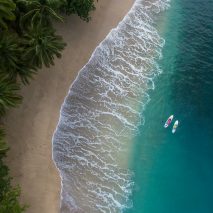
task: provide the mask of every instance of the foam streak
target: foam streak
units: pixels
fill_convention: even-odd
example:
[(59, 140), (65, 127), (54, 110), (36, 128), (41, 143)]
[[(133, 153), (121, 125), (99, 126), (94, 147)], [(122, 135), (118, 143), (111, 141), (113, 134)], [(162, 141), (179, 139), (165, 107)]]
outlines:
[(132, 204), (129, 199), (132, 189), (133, 183), (131, 179), (133, 174), (128, 169), (128, 150), (131, 144), (131, 139), (137, 132), (138, 125), (144, 122), (141, 110), (149, 100), (148, 89), (154, 89), (154, 84), (153, 80), (161, 71), (156, 62), (161, 56), (161, 50), (164, 44), (164, 40), (159, 35), (157, 31), (154, 27), (155, 23), (155, 19), (160, 11), (162, 11), (168, 7), (168, 0), (137, 0), (130, 11), (116, 29), (113, 29), (105, 39), (96, 49), (88, 62), (79, 73), (77, 78), (72, 85), (61, 109), (60, 119), (53, 138), (53, 158), (56, 165), (60, 172), (62, 183), (62, 189), (61, 212), (65, 213), (76, 212), (85, 212), (94, 213), (98, 212), (109, 213), (121, 212), (126, 208), (130, 208)]

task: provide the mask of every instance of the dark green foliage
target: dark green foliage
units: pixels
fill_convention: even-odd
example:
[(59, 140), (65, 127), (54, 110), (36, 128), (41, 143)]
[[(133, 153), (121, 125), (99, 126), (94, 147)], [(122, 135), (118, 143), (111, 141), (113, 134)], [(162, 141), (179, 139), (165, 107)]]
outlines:
[(8, 176), (9, 169), (8, 168), (5, 164), (4, 166), (3, 160), (3, 156), (4, 158), (5, 156), (6, 155), (1, 153), (0, 156), (0, 204), (3, 199), (5, 192), (9, 190), (10, 186), (10, 178)]
[(13, 75), (16, 75), (17, 78), (18, 76), (24, 85), (29, 84), (30, 81), (37, 72), (37, 68), (35, 67), (31, 64), (30, 65), (30, 61), (28, 61), (23, 57), (23, 53), (20, 58), (20, 60), (18, 64), (18, 68), (15, 71), (15, 73), (12, 73), (8, 76), (11, 76), (11, 80)]
[(9, 107), (14, 107), (20, 104), (22, 99), (20, 95), (17, 94), (18, 89), (19, 91), (19, 86), (17, 85), (18, 84), (7, 79), (1, 78), (0, 79), (0, 116), (4, 115), (6, 111)]
[(4, 131), (0, 128), (0, 213), (23, 213), (26, 208), (26, 206), (22, 206), (19, 202), (20, 191), (20, 187), (19, 186), (13, 187), (11, 184), (11, 179), (9, 175), (9, 171), (8, 167), (4, 164), (3, 159), (6, 155), (6, 151), (8, 150), (8, 147), (5, 142), (5, 135)]
[(19, 203), (19, 199), (18, 201), (21, 191), (19, 186), (15, 187), (10, 187), (8, 191), (5, 191), (7, 192), (3, 194), (3, 198), (0, 203), (0, 213), (21, 213), (25, 211), (27, 207), (28, 206), (23, 206)]
[(12, 187), (11, 184), (11, 179), (9, 176), (9, 171), (8, 167), (4, 165), (3, 161), (3, 157), (5, 157), (5, 154), (1, 154), (0, 152), (0, 213), (23, 213), (26, 208), (26, 206), (22, 206), (19, 202), (18, 199), (20, 195), (20, 189), (17, 185), (17, 187)]
[(54, 65), (54, 56), (58, 57), (58, 58), (62, 57), (60, 51), (64, 50), (65, 44), (63, 41), (61, 36), (57, 36), (52, 28), (48, 27), (42, 27), (38, 26), (30, 29), (29, 32), (24, 35), (25, 42), (24, 43), (24, 47), (25, 51), (23, 55), (23, 57), (33, 65), (40, 68), (44, 65), (47, 67), (51, 66), (49, 65)]
[(56, 11), (60, 6), (61, 5), (60, 1), (56, 0), (18, 0), (17, 3), (22, 9), (23, 13), (24, 12), (20, 19), (20, 23), (23, 29), (25, 24), (27, 27), (30, 22), (32, 28), (33, 27), (39, 25), (43, 25), (47, 26), (47, 25), (51, 24), (51, 18), (58, 20), (63, 21), (62, 17), (56, 13)]
[[(58, 15), (58, 11), (63, 9), (69, 14), (73, 13), (78, 15), (83, 19), (87, 21), (89, 20), (89, 12), (95, 9), (94, 0), (13, 0), (9, 0), (8, 5), (12, 4), (13, 11), (15, 9), (16, 20), (9, 25), (10, 29), (10, 32), (0, 33), (0, 56), (1, 60), (0, 67), (0, 77), (2, 76), (12, 81), (16, 81), (17, 79), (21, 79), (22, 83), (27, 84), (32, 79), (38, 68), (41, 68), (43, 64), (47, 67), (54, 64), (54, 56), (61, 57), (61, 52), (65, 46), (65, 44), (60, 36), (55, 35), (51, 23), (52, 19), (62, 20), (62, 17)], [(0, 2), (4, 2), (8, 0), (0, 0)]]
[(5, 153), (8, 149), (9, 148), (7, 144), (5, 143), (5, 139), (4, 136), (5, 138), (5, 133), (3, 129), (1, 127), (0, 129), (0, 154), (1, 154)]
[(18, 76), (19, 76), (21, 80), (24, 84), (28, 83), (32, 76), (35, 72), (32, 65), (25, 59), (24, 60), (23, 54), (24, 50), (22, 46), (22, 40), (14, 33), (5, 32), (0, 34), (0, 56), (1, 60), (0, 67), (0, 78), (4, 77), (12, 81), (16, 81)]
[(15, 16), (13, 12), (15, 10), (16, 6), (12, 0), (0, 0), (0, 28), (7, 29), (8, 27), (6, 21), (11, 21), (15, 20)]
[(3, 69), (7, 71), (10, 70), (17, 69), (18, 66), (17, 66), (22, 49), (19, 46), (19, 40), (17, 36), (14, 35), (16, 34), (5, 33), (1, 33), (0, 36), (0, 59), (1, 57), (0, 69), (3, 70)]
[(63, 9), (68, 15), (72, 14), (76, 14), (81, 18), (86, 21), (89, 21), (90, 19), (90, 15), (89, 17), (90, 12), (94, 10), (95, 9), (94, 0), (64, 0), (67, 2), (63, 5)]

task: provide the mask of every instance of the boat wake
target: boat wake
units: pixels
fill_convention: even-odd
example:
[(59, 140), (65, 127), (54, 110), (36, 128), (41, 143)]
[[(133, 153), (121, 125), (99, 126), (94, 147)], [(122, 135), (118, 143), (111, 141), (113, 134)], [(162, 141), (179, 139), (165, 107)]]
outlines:
[(61, 201), (61, 212), (66, 213), (74, 212), (91, 213), (101, 212), (110, 213), (121, 212), (127, 208), (131, 208), (132, 204), (129, 198), (131, 194), (133, 186), (132, 178), (133, 176), (132, 172), (128, 170), (128, 154), (131, 144), (132, 139), (138, 130), (138, 126), (145, 121), (141, 112), (149, 100), (148, 89), (154, 89), (154, 84), (153, 79), (161, 72), (156, 61), (161, 57), (161, 50), (164, 44), (164, 40), (159, 35), (155, 27), (159, 12), (165, 10), (169, 5), (168, 0), (137, 0), (130, 11), (114, 30), (112, 30), (105, 39), (95, 50), (88, 63), (82, 68), (77, 78), (72, 85), (61, 109), (60, 119), (56, 130), (53, 137), (53, 159), (60, 173), (62, 182)]

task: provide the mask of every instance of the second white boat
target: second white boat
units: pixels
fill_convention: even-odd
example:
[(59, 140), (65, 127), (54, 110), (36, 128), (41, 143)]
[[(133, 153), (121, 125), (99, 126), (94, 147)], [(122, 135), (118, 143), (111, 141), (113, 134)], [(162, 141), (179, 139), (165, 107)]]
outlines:
[(179, 124), (178, 120), (176, 120), (173, 126), (172, 133), (174, 134), (175, 133), (177, 128)]

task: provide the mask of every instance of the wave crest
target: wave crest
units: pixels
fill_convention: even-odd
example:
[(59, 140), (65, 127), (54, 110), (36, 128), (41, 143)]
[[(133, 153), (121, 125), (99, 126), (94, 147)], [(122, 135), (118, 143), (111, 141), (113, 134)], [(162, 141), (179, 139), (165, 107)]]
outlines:
[(128, 169), (128, 151), (131, 144), (132, 137), (137, 133), (139, 125), (145, 121), (140, 111), (150, 99), (147, 90), (154, 89), (154, 84), (153, 80), (161, 71), (155, 61), (161, 57), (161, 50), (164, 44), (164, 40), (159, 35), (157, 31), (154, 27), (157, 14), (168, 7), (168, 0), (138, 0), (134, 4), (131, 10), (119, 24), (118, 27), (112, 30), (105, 39), (96, 49), (88, 62), (79, 73), (77, 78), (72, 85), (61, 109), (60, 119), (53, 138), (53, 158), (56, 165), (60, 172), (62, 183), (62, 189), (61, 212), (65, 213), (76, 212), (89, 212), (94, 213), (99, 212), (116, 213), (132, 206), (129, 196), (131, 195), (133, 185), (132, 178), (133, 174)]

